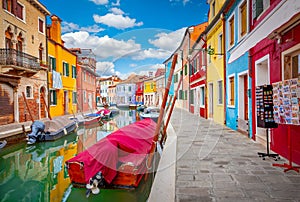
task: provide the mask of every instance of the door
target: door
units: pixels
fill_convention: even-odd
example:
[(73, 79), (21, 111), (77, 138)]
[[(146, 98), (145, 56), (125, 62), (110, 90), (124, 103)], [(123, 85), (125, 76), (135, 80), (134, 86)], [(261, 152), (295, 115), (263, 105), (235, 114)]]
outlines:
[(4, 83), (0, 83), (0, 125), (4, 125), (15, 122), (14, 121), (14, 109), (13, 88), (10, 86)]
[(243, 94), (244, 102), (244, 120), (248, 120), (248, 76), (246, 75), (243, 76), (244, 90)]

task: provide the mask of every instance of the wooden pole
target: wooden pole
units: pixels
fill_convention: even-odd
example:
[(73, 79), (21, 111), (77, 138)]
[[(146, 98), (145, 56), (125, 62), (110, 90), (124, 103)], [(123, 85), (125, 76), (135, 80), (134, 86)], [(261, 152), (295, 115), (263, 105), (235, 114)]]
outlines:
[(26, 97), (24, 92), (22, 92), (23, 97), (27, 108), (32, 122), (34, 122), (33, 116), (32, 115), (28, 104), (27, 101)]
[(176, 63), (177, 63), (177, 59), (178, 55), (176, 52), (173, 57), (172, 65), (170, 71), (170, 72), (165, 90), (161, 107), (160, 112), (157, 123), (153, 141), (150, 152), (149, 157), (147, 163), (147, 165), (151, 165), (152, 159), (154, 155), (155, 147), (156, 149), (156, 144), (158, 140), (159, 135), (162, 122), (164, 115), (165, 107), (167, 100), (173, 76)]
[(43, 93), (41, 95), (44, 103), (46, 107), (46, 111), (47, 109), (49, 119), (52, 120), (49, 109), (48, 107), (45, 99)]
[(182, 81), (182, 77), (180, 77), (180, 80), (175, 93), (173, 101), (171, 106), (170, 111), (168, 115), (168, 117), (166, 121), (166, 123), (163, 130), (163, 135), (162, 140), (164, 139), (166, 134), (166, 130), (168, 126), (168, 124), (170, 120), (170, 118), (172, 114), (175, 104), (175, 103), (177, 99), (177, 95)]
[(173, 96), (171, 94), (169, 100), (166, 110), (166, 114), (167, 113), (171, 104), (171, 103)]

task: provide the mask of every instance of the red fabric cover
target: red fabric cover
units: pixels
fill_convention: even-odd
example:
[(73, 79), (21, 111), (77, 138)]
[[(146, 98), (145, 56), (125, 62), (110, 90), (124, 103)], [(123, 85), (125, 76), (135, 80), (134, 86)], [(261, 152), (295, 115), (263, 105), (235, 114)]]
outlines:
[(110, 110), (108, 109), (102, 109), (97, 112), (95, 113), (97, 114), (101, 114), (102, 111), (104, 116), (105, 115), (106, 115), (110, 113)]
[[(124, 127), (112, 133), (95, 144), (86, 150), (80, 153), (76, 156), (68, 160), (67, 162), (77, 162), (85, 164), (83, 168), (84, 170), (85, 180), (87, 184), (90, 178), (94, 176), (97, 172), (101, 171), (107, 183), (111, 183), (115, 177), (117, 173), (117, 165), (118, 161), (125, 163), (130, 162), (137, 166), (141, 164), (146, 156), (150, 151), (155, 130), (156, 124), (152, 119), (148, 118)], [(77, 181), (72, 179), (71, 179), (71, 181)]]

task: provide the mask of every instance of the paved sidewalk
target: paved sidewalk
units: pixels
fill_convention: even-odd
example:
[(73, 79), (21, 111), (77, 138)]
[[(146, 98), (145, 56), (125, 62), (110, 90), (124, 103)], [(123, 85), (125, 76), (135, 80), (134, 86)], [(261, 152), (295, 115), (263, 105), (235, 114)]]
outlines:
[(264, 146), (250, 139), (243, 135), (224, 126), (217, 124), (212, 121), (204, 119), (183, 110), (175, 109), (172, 114), (171, 123), (177, 136), (176, 169), (175, 196), (175, 201), (227, 201), (231, 202), (240, 201), (300, 201), (300, 174), (294, 171), (289, 171), (285, 173), (282, 168), (272, 166), (272, 163), (283, 163), (287, 161), (282, 159), (275, 161), (268, 158), (265, 161), (258, 157), (257, 152), (265, 152), (266, 150)]

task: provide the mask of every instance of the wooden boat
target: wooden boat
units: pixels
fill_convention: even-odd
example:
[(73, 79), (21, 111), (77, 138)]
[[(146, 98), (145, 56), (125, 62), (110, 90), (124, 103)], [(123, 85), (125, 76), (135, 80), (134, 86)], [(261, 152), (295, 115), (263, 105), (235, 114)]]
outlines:
[(143, 112), (140, 112), (140, 117), (141, 119), (150, 118), (156, 122), (158, 121), (158, 119), (160, 112), (160, 108), (154, 106), (150, 106), (150, 107), (145, 108)]
[[(97, 187), (99, 184), (116, 187), (129, 188), (136, 188), (139, 184), (142, 178), (151, 166), (147, 165), (147, 159), (153, 143), (156, 124), (152, 119), (145, 119), (121, 128), (105, 137), (95, 144), (84, 151), (78, 154), (74, 157), (66, 161), (67, 168), (71, 182), (76, 187), (86, 187), (91, 190), (94, 185), (96, 194), (98, 192)], [(94, 179), (98, 182), (95, 187)]]
[(61, 116), (63, 117), (56, 117), (55, 119), (42, 121), (34, 121), (32, 125), (31, 126), (31, 133), (27, 135), (27, 144), (33, 144), (38, 141), (53, 141), (67, 135), (72, 132), (78, 127), (78, 123), (74, 120), (70, 120), (69, 118), (65, 117)]

